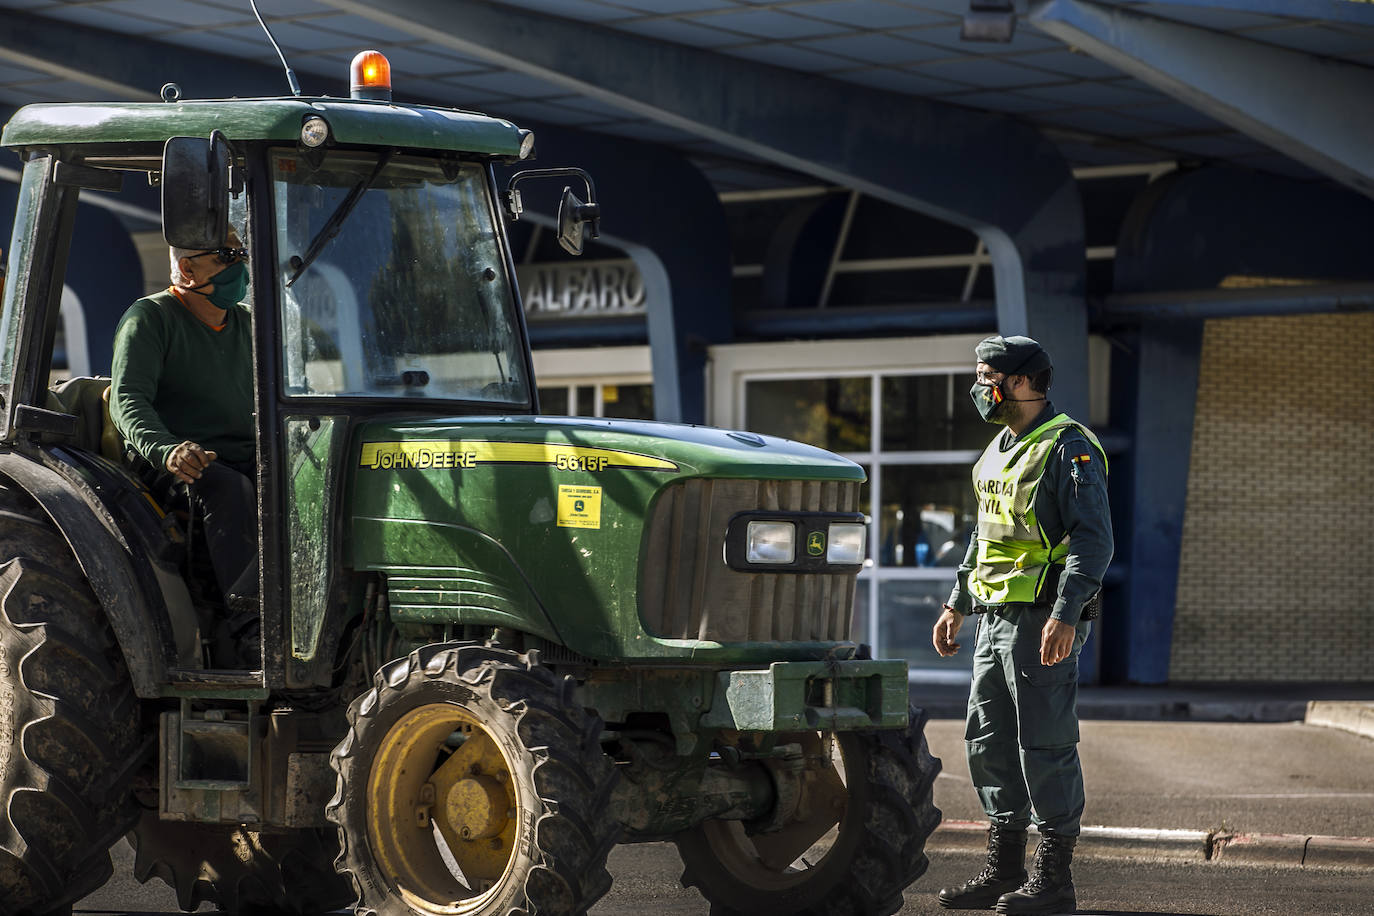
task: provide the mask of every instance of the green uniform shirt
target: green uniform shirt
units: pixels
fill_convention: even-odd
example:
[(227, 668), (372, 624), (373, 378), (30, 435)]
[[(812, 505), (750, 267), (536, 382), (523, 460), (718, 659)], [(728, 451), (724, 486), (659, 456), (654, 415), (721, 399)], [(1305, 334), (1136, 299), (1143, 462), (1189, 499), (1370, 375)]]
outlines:
[(135, 301), (120, 321), (115, 336), (110, 403), (111, 418), (126, 441), (155, 467), (163, 468), (169, 451), (187, 439), (217, 453), (222, 461), (245, 464), (254, 461), (254, 400), (250, 314), (241, 304), (227, 310), (223, 329), (216, 331), (196, 317), (168, 290)]
[[(1102, 458), (1081, 433), (1070, 426), (1060, 434), (1048, 460), (1034, 499), (1035, 513), (1051, 544), (1057, 544), (1067, 533), (1070, 537), (1069, 550), (1051, 616), (1071, 625), (1077, 624), (1084, 605), (1099, 588), (1114, 551), (1114, 546)], [(968, 587), (968, 577), (976, 566), (977, 538), (972, 537), (949, 601), (950, 606), (967, 615), (972, 609), (973, 597)], [(1027, 434), (1057, 416), (1051, 403), (1047, 402), (1045, 408), (1026, 428)], [(1001, 433), (1001, 448), (1009, 450), (1019, 439), (1008, 428)], [(1091, 458), (1086, 462), (1073, 460), (1086, 454)]]

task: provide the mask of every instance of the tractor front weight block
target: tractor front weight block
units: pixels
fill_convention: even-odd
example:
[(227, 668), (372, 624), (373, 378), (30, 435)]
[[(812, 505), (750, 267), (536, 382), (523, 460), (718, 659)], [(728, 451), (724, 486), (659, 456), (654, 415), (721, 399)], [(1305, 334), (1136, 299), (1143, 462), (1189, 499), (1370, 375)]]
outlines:
[(846, 731), (905, 727), (908, 723), (908, 687), (906, 662), (899, 660), (850, 660), (810, 662), (774, 662), (765, 669), (718, 671), (713, 704), (701, 720), (701, 727), (740, 731), (785, 732), (804, 730)]

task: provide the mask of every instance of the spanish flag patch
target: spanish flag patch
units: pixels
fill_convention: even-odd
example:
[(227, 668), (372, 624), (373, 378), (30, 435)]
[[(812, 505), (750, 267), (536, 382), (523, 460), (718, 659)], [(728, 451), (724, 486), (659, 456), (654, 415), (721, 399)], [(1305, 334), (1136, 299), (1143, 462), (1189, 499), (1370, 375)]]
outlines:
[(1090, 454), (1082, 454), (1072, 458), (1072, 461), (1076, 463), (1083, 462), (1081, 463), (1086, 463), (1090, 461)]

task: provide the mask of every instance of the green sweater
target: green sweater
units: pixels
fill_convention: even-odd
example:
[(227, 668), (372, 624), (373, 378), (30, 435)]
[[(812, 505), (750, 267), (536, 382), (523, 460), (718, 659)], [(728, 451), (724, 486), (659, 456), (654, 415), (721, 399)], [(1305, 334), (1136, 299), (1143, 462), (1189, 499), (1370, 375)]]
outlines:
[(250, 314), (242, 304), (227, 310), (225, 327), (217, 332), (197, 318), (168, 290), (135, 301), (120, 321), (115, 336), (110, 403), (111, 418), (126, 441), (157, 468), (163, 468), (169, 451), (187, 439), (216, 452), (221, 460), (237, 463), (252, 463), (254, 456), (254, 396)]

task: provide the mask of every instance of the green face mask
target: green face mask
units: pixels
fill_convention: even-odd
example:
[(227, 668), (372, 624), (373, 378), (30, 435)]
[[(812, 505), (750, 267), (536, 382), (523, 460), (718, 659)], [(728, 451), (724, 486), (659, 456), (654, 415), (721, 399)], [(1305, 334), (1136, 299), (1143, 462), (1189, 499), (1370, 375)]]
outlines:
[(243, 300), (247, 293), (249, 280), (246, 264), (241, 260), (227, 267), (204, 284), (192, 288), (198, 291), (207, 286), (214, 286), (213, 291), (207, 294), (207, 298), (218, 308), (226, 310)]
[(980, 416), (985, 422), (994, 423), (1000, 422), (1004, 413), (1002, 406), (1006, 400), (1002, 392), (1001, 382), (994, 386), (975, 382), (970, 391), (971, 398)]

